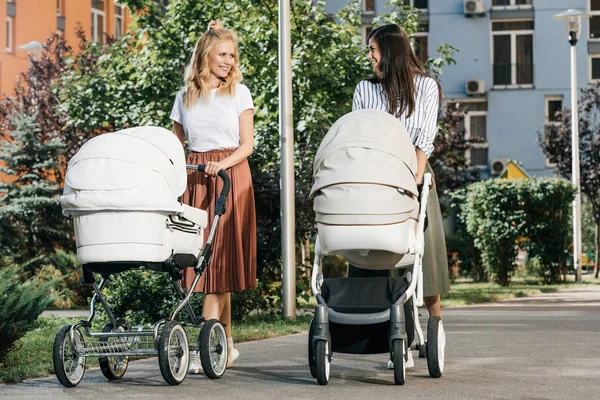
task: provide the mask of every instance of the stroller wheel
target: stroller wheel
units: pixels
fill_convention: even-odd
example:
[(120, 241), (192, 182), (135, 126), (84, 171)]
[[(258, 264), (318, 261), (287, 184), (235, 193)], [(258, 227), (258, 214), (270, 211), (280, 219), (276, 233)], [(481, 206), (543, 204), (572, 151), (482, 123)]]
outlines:
[(218, 379), (224, 374), (227, 366), (228, 354), (227, 340), (223, 325), (216, 319), (212, 319), (205, 322), (204, 326), (201, 328), (199, 336), (199, 344), (201, 364), (205, 374), (212, 379)]
[(435, 316), (430, 317), (428, 322), (426, 350), (428, 367), (429, 373), (432, 378), (438, 378), (442, 376), (444, 369), (445, 347), (445, 334), (441, 318)]
[(184, 380), (187, 374), (189, 365), (189, 347), (186, 333), (183, 327), (176, 321), (170, 321), (163, 326), (160, 332), (158, 355), (159, 366), (164, 379), (169, 385), (178, 385)]
[[(101, 370), (104, 376), (109, 380), (117, 380), (123, 378), (128, 366), (128, 356), (109, 356), (105, 357), (101, 357), (98, 359)], [(110, 338), (106, 337), (101, 337), (99, 341), (100, 343), (100, 349), (104, 345), (122, 344), (124, 348), (128, 348), (128, 342), (123, 339), (114, 337)], [(113, 329), (113, 324), (109, 321), (103, 328), (102, 332), (124, 332), (129, 329), (124, 324), (119, 326), (115, 329)]]
[(85, 373), (86, 359), (79, 354), (84, 345), (83, 337), (79, 330), (74, 330), (71, 335), (71, 329), (72, 325), (65, 325), (60, 329), (55, 338), (53, 349), (53, 363), (56, 376), (60, 383), (66, 387), (74, 387), (81, 381)]
[(320, 340), (315, 343), (315, 352), (316, 376), (317, 380), (320, 385), (327, 385), (329, 380), (330, 369), (329, 346), (325, 340)]
[(314, 334), (313, 320), (311, 320), (308, 337), (308, 359), (309, 367), (311, 375), (313, 378), (317, 378), (316, 365), (313, 346), (312, 341)]
[(406, 376), (405, 350), (404, 341), (400, 339), (392, 341), (391, 361), (392, 359), (394, 366), (394, 380), (395, 384), (400, 385), (404, 385)]

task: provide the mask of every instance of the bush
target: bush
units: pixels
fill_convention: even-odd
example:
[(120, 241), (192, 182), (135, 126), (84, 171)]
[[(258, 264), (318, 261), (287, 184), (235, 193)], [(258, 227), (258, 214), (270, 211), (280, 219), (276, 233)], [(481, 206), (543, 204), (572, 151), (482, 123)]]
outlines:
[(7, 355), (12, 349), (16, 341), (20, 338), (24, 336), (27, 330), (31, 328), (38, 317), (46, 308), (50, 304), (54, 301), (54, 297), (51, 295), (55, 282), (51, 281), (42, 284), (39, 279), (34, 277), (23, 283), (19, 278), (20, 275), (18, 269), (14, 267), (0, 268), (0, 362), (4, 361)]
[(556, 282), (565, 265), (568, 252), (569, 234), (570, 203), (574, 196), (574, 188), (571, 183), (563, 179), (535, 178), (537, 179), (516, 180), (496, 179), (478, 182), (469, 186), (463, 199), (460, 217), (466, 224), (468, 233), (473, 236), (475, 245), (482, 253), (481, 257), (484, 267), (493, 273), (496, 282), (504, 286), (508, 286), (512, 274), (516, 267), (514, 262), (518, 247), (530, 249), (532, 255), (539, 257), (543, 267), (540, 274), (546, 283)]
[(82, 276), (82, 270), (75, 253), (67, 252), (60, 249), (42, 260), (41, 265), (35, 272), (36, 276), (43, 280), (50, 280), (54, 279), (57, 283), (55, 289), (56, 295), (56, 299), (53, 306), (60, 308), (71, 308), (77, 306), (87, 306), (89, 298), (93, 295), (93, 289), (91, 285), (82, 285), (80, 281)]

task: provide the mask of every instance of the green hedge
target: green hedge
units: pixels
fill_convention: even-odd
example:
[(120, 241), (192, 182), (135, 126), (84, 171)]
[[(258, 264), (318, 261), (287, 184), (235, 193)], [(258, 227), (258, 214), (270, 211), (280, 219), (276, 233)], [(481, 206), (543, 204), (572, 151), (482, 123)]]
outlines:
[(519, 247), (529, 250), (530, 256), (538, 258), (541, 265), (538, 272), (546, 283), (558, 282), (565, 271), (571, 237), (571, 203), (574, 198), (575, 188), (568, 180), (554, 178), (534, 178), (521, 180), (494, 179), (474, 183), (454, 196), (460, 203), (460, 217), (465, 223), (469, 234), (473, 237), (475, 246), (481, 251), (481, 257), (484, 267), (493, 274), (496, 282), (504, 286), (509, 284), (512, 273), (516, 267), (514, 261)]

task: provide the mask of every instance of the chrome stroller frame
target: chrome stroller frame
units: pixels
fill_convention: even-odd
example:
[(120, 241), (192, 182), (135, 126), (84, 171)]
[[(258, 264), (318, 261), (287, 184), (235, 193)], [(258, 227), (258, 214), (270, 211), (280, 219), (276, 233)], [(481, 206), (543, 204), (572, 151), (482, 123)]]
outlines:
[[(192, 289), (184, 290), (179, 283), (182, 271), (192, 265), (196, 274), (190, 289), (195, 287), (211, 259), (214, 239), (220, 216), (226, 212), (226, 202), (230, 187), (230, 180), (225, 171), (221, 170), (217, 174), (223, 182), (223, 187), (216, 205), (215, 214), (208, 238), (200, 253), (196, 256), (191, 254), (180, 254), (172, 255), (163, 262), (120, 262), (92, 263), (83, 265), (82, 283), (92, 284), (94, 295), (90, 303), (90, 314), (87, 320), (82, 320), (72, 325), (64, 325), (56, 335), (53, 347), (53, 362), (56, 375), (61, 384), (67, 387), (73, 387), (80, 383), (85, 373), (86, 357), (98, 357), (102, 373), (108, 380), (117, 380), (123, 377), (127, 369), (129, 356), (149, 356), (158, 355), (159, 366), (164, 379), (170, 385), (179, 385), (186, 377), (190, 360), (190, 351), (199, 351), (203, 368), (207, 376), (214, 379), (222, 377), (226, 368), (228, 352), (224, 327), (217, 319), (209, 320), (196, 316), (189, 302), (194, 293)], [(124, 319), (115, 317), (102, 293), (110, 279), (111, 274), (133, 269), (137, 269), (142, 266), (146, 267), (156, 272), (168, 272), (182, 300), (169, 317), (161, 320), (152, 326), (130, 326)], [(91, 331), (98, 301), (100, 302), (109, 320), (100, 333)], [(197, 340), (191, 341), (185, 328), (201, 329)], [(185, 308), (190, 322), (181, 322), (176, 319)], [(203, 172), (205, 165), (186, 165), (187, 169)], [(101, 279), (98, 285), (94, 278), (94, 273), (100, 274)]]
[[(393, 364), (395, 383), (401, 385), (405, 383), (406, 374), (405, 369), (415, 330), (420, 358), (427, 358), (430, 376), (441, 377), (444, 366), (443, 348), (439, 348), (437, 338), (438, 328), (443, 329), (438, 317), (430, 317), (428, 324), (428, 337), (431, 342), (427, 345), (420, 325), (418, 315), (418, 307), (423, 305), (423, 284), (422, 261), (424, 250), (424, 235), (426, 208), (429, 190), (422, 190), (420, 202), (419, 217), (416, 230), (416, 240), (411, 244), (410, 253), (416, 255), (412, 267), (406, 268), (402, 278), (409, 282), (408, 288), (388, 309), (379, 312), (365, 313), (345, 313), (337, 311), (328, 306), (322, 295), (324, 279), (322, 272), (322, 257), (328, 255), (322, 253), (318, 235), (315, 241), (315, 255), (311, 281), (311, 287), (317, 301), (314, 316), (310, 326), (308, 342), (308, 358), (311, 375), (322, 385), (326, 385), (329, 379), (332, 356), (332, 336), (329, 323), (348, 325), (352, 327), (389, 323), (389, 344), (390, 360)], [(431, 174), (425, 173), (423, 187), (429, 189), (432, 179)]]

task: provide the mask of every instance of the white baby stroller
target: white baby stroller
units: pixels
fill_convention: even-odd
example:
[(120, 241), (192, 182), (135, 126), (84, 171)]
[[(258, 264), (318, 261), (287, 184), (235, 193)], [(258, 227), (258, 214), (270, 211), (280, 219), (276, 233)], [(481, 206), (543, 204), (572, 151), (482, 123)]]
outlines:
[[(315, 243), (315, 260), (310, 283), (318, 304), (309, 330), (308, 357), (311, 374), (322, 385), (328, 384), (332, 352), (363, 354), (389, 353), (396, 384), (404, 385), (406, 364), (416, 330), (419, 358), (427, 358), (430, 376), (441, 377), (444, 366), (444, 334), (440, 318), (430, 317), (428, 324), (428, 342), (426, 346), (419, 322), (417, 307), (423, 305), (422, 286), (422, 259), (424, 252), (424, 234), (428, 189), (419, 192), (415, 178), (416, 158), (414, 147), (403, 124), (388, 113), (374, 110), (361, 110), (345, 115), (334, 124), (324, 138), (315, 156), (313, 173), (314, 183), (310, 195), (314, 201), (318, 233)], [(322, 271), (322, 256), (340, 255), (357, 268), (370, 270), (399, 268), (405, 270), (401, 277), (345, 278), (324, 278)], [(431, 174), (424, 175), (423, 187), (428, 188), (431, 181)]]
[[(65, 180), (64, 195), (60, 198), (64, 215), (73, 218), (77, 249), (77, 257), (83, 268), (83, 283), (92, 284), (95, 293), (91, 301), (89, 318), (72, 325), (65, 325), (56, 336), (53, 349), (53, 363), (58, 380), (66, 387), (76, 386), (83, 378), (87, 357), (98, 357), (102, 373), (109, 380), (120, 379), (126, 372), (129, 355), (157, 355), (161, 372), (167, 383), (177, 385), (185, 379), (190, 361), (190, 350), (200, 351), (201, 362), (206, 375), (216, 379), (224, 374), (227, 361), (227, 344), (223, 325), (216, 319), (206, 321), (196, 316), (189, 304), (193, 291), (185, 291), (179, 283), (183, 268), (195, 268), (194, 287), (210, 261), (214, 236), (220, 215), (224, 214), (230, 179), (224, 171), (218, 171), (224, 185), (217, 204), (214, 220), (207, 242), (203, 248), (203, 231), (209, 221), (207, 212), (177, 202), (186, 189), (187, 175), (183, 146), (171, 131), (156, 127), (139, 127), (101, 135), (88, 141), (69, 162)], [(152, 326), (131, 326), (122, 318), (113, 315), (102, 293), (111, 275), (141, 267), (169, 274), (182, 299), (171, 315)], [(97, 300), (101, 303), (109, 321), (100, 332), (91, 332)], [(185, 327), (202, 327), (197, 338), (189, 339)], [(184, 308), (188, 317), (185, 323), (176, 319)], [(204, 170), (204, 166), (187, 165), (188, 169)], [(95, 283), (94, 274), (101, 275), (100, 284)]]

